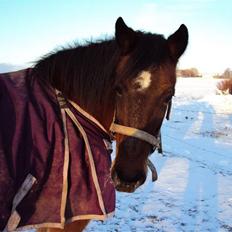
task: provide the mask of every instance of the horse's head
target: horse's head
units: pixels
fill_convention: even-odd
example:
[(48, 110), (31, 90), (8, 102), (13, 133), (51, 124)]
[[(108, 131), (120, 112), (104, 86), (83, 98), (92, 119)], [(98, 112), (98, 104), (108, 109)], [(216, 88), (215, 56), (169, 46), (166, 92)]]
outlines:
[[(167, 107), (175, 92), (176, 74), (176, 65), (179, 58), (185, 50), (188, 42), (188, 32), (185, 25), (181, 25), (177, 31), (166, 39), (161, 35), (139, 32), (127, 27), (121, 17), (116, 21), (116, 30), (115, 37), (121, 53), (120, 61), (117, 68), (115, 88), (117, 96), (116, 99), (116, 109), (115, 122), (122, 125), (139, 129), (149, 133), (154, 136), (158, 135)], [(111, 170), (111, 173), (116, 189), (120, 191), (131, 192), (144, 183), (147, 173), (147, 163), (148, 155), (152, 152), (153, 148), (151, 144), (134, 137), (116, 134), (116, 157)]]

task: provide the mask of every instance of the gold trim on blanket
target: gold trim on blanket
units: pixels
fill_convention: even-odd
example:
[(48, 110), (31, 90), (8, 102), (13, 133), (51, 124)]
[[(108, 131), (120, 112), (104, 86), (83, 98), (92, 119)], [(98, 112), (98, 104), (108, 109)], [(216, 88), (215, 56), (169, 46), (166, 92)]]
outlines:
[(21, 218), (17, 211), (15, 209), (11, 214), (11, 215), (8, 220), (7, 224), (3, 231), (4, 232), (6, 232), (15, 231), (15, 230), (20, 222)]
[[(91, 214), (75, 216), (71, 218), (67, 219), (66, 223), (65, 224), (67, 224), (71, 223), (75, 221), (82, 220), (105, 220), (113, 216), (114, 215), (114, 211), (105, 215), (99, 215)], [(30, 225), (24, 226), (16, 229), (15, 231), (20, 231), (33, 229), (46, 228), (53, 228), (64, 229), (64, 224), (59, 223), (51, 223), (47, 222), (49, 223), (45, 223)]]
[(87, 118), (93, 122), (100, 128), (105, 132), (108, 134), (107, 130), (104, 127), (98, 120), (84, 110), (77, 104), (74, 102), (70, 100), (67, 101), (78, 111)]
[(76, 125), (83, 137), (86, 147), (89, 158), (90, 166), (92, 174), (92, 176), (97, 194), (98, 199), (100, 207), (104, 215), (106, 214), (106, 212), (102, 195), (98, 179), (96, 170), (94, 161), (92, 152), (87, 135), (84, 129), (76, 118), (75, 116), (70, 109), (66, 108), (64, 109), (75, 125)]
[(89, 220), (87, 219), (91, 220), (89, 219), (98, 220), (105, 220), (109, 218), (114, 216), (114, 210), (113, 212), (103, 215), (93, 215), (95, 214), (83, 215), (75, 216), (67, 220), (66, 223), (67, 224), (71, 223), (75, 221), (82, 220)]
[[(83, 137), (87, 151), (89, 159), (92, 176), (95, 187), (97, 194), (99, 205), (104, 215), (106, 215), (106, 212), (102, 195), (101, 190), (98, 179), (95, 165), (92, 152), (87, 135), (84, 129), (71, 110), (66, 106), (64, 97), (60, 91), (56, 89), (55, 91), (56, 93), (57, 99), (59, 103), (61, 110), (63, 116), (64, 112), (63, 114), (64, 110), (76, 126), (80, 132)], [(69, 101), (73, 106), (74, 108), (80, 112), (85, 116), (95, 123), (101, 128), (105, 131), (106, 131), (102, 125), (92, 116), (86, 112), (79, 106), (75, 103), (71, 101)], [(66, 137), (68, 137), (68, 133), (66, 128), (65, 138)], [(65, 125), (64, 117), (63, 119), (62, 117), (63, 123)], [(62, 204), (63, 206), (64, 202), (62, 199)], [(66, 203), (66, 198), (65, 200), (65, 205)]]
[(61, 203), (60, 215), (61, 219), (61, 224), (64, 224), (65, 222), (65, 211), (67, 198), (68, 188), (68, 178), (69, 160), (69, 142), (67, 128), (66, 122), (67, 124), (66, 118), (66, 114), (64, 109), (62, 107), (61, 111), (63, 124), (65, 138), (64, 136), (64, 158), (63, 175), (63, 185)]
[(28, 174), (18, 191), (14, 197), (12, 204), (12, 210), (11, 215), (8, 220), (7, 224), (3, 231), (5, 232), (14, 231), (17, 227), (21, 219), (21, 218), (17, 211), (16, 212), (16, 208), (26, 195), (30, 190), (36, 181), (36, 179), (33, 175), (29, 174)]

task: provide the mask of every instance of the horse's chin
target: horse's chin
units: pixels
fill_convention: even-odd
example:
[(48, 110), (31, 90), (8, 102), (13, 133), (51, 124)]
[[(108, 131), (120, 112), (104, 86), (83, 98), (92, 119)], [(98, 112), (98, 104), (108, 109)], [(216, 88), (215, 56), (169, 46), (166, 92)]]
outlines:
[(141, 185), (138, 183), (133, 184), (135, 183), (121, 183), (117, 185), (115, 185), (115, 189), (120, 192), (123, 192), (132, 193)]

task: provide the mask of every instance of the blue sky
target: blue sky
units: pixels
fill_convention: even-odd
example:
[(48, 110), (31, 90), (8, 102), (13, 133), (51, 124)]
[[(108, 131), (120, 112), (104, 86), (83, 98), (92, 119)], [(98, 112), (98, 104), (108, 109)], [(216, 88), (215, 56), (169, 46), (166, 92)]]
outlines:
[(166, 37), (174, 32), (183, 23), (188, 27), (190, 36), (189, 46), (185, 54), (181, 59), (179, 64), (180, 68), (196, 67), (202, 72), (221, 72), (228, 67), (232, 68), (232, 1), (228, 0), (121, 0), (86, 0), (84, 1), (72, 0), (0, 0), (0, 26), (1, 30), (0, 39), (0, 63), (7, 63), (23, 65), (28, 65), (39, 57), (55, 48), (66, 44), (76, 40), (82, 41), (84, 39), (105, 37), (107, 35), (113, 35), (114, 31), (114, 25), (117, 17), (122, 16), (127, 24), (133, 28), (162, 34)]

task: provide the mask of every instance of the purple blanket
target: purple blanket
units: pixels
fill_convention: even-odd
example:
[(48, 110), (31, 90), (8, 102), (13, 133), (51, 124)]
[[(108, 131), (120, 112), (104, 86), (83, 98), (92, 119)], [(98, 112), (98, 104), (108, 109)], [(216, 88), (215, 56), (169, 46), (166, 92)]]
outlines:
[[(107, 134), (78, 112), (70, 105), (69, 107), (86, 131), (92, 152), (103, 202), (99, 202), (99, 197), (93, 179), (89, 158), (84, 141), (78, 130), (68, 116), (66, 121), (69, 145), (68, 163), (65, 157), (64, 143), (65, 137), (61, 111), (55, 93), (51, 88), (42, 86), (37, 80), (32, 78), (31, 69), (0, 75), (0, 228), (1, 232), (8, 224), (8, 229), (15, 225), (19, 228), (57, 227), (62, 228), (65, 223), (81, 219), (98, 219), (102, 220), (108, 217), (115, 209), (115, 191), (110, 178), (111, 157), (103, 140), (111, 141)], [(102, 211), (101, 203), (105, 207)]]

